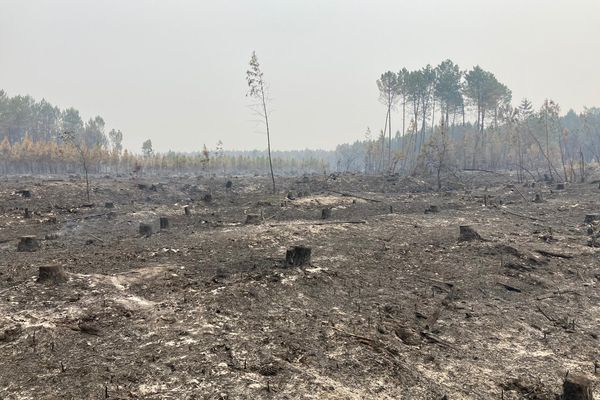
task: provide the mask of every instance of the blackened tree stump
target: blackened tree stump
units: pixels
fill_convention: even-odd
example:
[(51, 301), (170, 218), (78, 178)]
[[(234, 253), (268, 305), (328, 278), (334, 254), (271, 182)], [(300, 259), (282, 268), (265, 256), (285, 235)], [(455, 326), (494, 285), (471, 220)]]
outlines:
[(286, 265), (291, 266), (302, 266), (310, 263), (311, 259), (311, 248), (304, 246), (294, 246), (286, 251)]
[(114, 208), (114, 203), (112, 202), (106, 202), (105, 204), (105, 208), (111, 209)]
[(261, 221), (260, 216), (261, 215), (255, 214), (247, 214), (246, 217), (245, 224), (260, 224)]
[(169, 219), (166, 217), (160, 217), (160, 229), (168, 229), (169, 227)]
[(330, 208), (323, 208), (321, 212), (321, 219), (323, 219), (323, 220), (331, 218), (332, 213), (332, 209)]
[(590, 224), (600, 220), (600, 214), (587, 214), (585, 217), (584, 222), (588, 224)]
[(31, 213), (28, 208), (25, 208), (24, 211), (24, 218), (27, 219), (31, 218)]
[(140, 223), (139, 228), (139, 234), (145, 237), (149, 237), (152, 235), (153, 231), (152, 226), (149, 224), (144, 223)]
[(209, 203), (212, 202), (212, 194), (210, 193), (205, 194), (202, 198), (202, 201)]
[(68, 279), (68, 275), (64, 270), (63, 266), (59, 265), (55, 265), (53, 266), (40, 266), (39, 269), (37, 282), (42, 283), (48, 282), (51, 283), (57, 283), (55, 284), (66, 282)]
[(466, 226), (460, 226), (459, 229), (459, 241), (469, 241), (482, 240), (481, 236), (479, 234), (473, 227), (469, 225), (464, 225)]
[(438, 213), (439, 211), (439, 207), (436, 205), (431, 205), (425, 210), (425, 214), (434, 213)]
[(539, 194), (539, 193), (535, 195), (535, 199), (532, 201), (535, 203), (542, 203), (543, 201), (541, 194)]
[(188, 205), (187, 205), (183, 207), (184, 213), (186, 216), (190, 216), (191, 215), (191, 211)]
[(19, 242), (17, 246), (17, 251), (22, 252), (33, 252), (37, 251), (40, 247), (40, 243), (36, 237), (37, 236), (25, 236), (21, 237)]
[(233, 184), (232, 181), (228, 180), (225, 184), (225, 188), (228, 190), (230, 190), (231, 189)]
[(26, 198), (31, 198), (31, 191), (29, 190), (20, 190), (15, 193), (19, 194), (21, 197)]
[(556, 186), (556, 190), (564, 190), (565, 188), (565, 184), (563, 183), (558, 183)]
[(563, 393), (561, 397), (562, 400), (593, 400), (592, 386), (590, 380), (582, 376), (574, 375), (569, 375), (565, 380), (563, 384)]

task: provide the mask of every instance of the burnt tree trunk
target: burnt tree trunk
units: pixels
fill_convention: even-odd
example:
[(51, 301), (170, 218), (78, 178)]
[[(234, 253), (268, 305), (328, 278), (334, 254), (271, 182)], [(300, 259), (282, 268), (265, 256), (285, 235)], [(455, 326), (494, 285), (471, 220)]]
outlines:
[(459, 241), (469, 241), (480, 240), (482, 239), (478, 232), (471, 226), (467, 225), (463, 226), (459, 226)]
[(246, 217), (245, 224), (260, 224), (261, 220), (260, 219), (260, 215), (256, 214), (247, 214)]
[(330, 208), (325, 208), (321, 210), (321, 219), (323, 219), (323, 220), (331, 218), (332, 213), (332, 209)]
[(139, 228), (139, 234), (146, 237), (150, 237), (152, 235), (153, 231), (152, 226), (149, 224), (144, 223), (140, 223)]
[(582, 376), (570, 375), (565, 380), (563, 384), (563, 393), (561, 397), (562, 400), (593, 400), (593, 396), (591, 384), (590, 380)]
[(169, 219), (166, 217), (160, 217), (160, 229), (168, 229), (169, 227)]
[(44, 282), (59, 283), (67, 282), (68, 278), (67, 274), (64, 270), (63, 266), (59, 265), (55, 265), (53, 266), (43, 266), (39, 267), (39, 270), (37, 282), (44, 283)]
[(304, 246), (294, 246), (286, 251), (286, 264), (289, 266), (300, 266), (305, 265), (310, 263), (311, 259), (311, 248)]
[(32, 252), (37, 251), (40, 247), (40, 243), (37, 238), (36, 236), (24, 236), (22, 237), (21, 237), (17, 247), (17, 251), (22, 252)]
[(424, 213), (426, 214), (433, 213), (438, 213), (439, 211), (439, 206), (435, 205), (430, 205), (429, 208), (426, 209)]

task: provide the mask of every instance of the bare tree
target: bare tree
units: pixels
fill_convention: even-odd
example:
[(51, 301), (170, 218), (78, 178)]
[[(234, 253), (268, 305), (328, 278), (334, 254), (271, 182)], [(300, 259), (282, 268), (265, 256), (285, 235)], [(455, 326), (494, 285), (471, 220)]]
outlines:
[(253, 52), (249, 63), (250, 67), (246, 74), (246, 78), (249, 88), (247, 95), (256, 101), (255, 110), (265, 122), (268, 148), (268, 155), (270, 170), (272, 181), (272, 189), (275, 194), (276, 189), (272, 162), (271, 151), (270, 135), (268, 114), (267, 105), (267, 90), (262, 71), (255, 52)]
[(387, 167), (389, 168), (391, 164), (391, 145), (392, 137), (391, 112), (397, 102), (400, 91), (400, 83), (398, 77), (398, 75), (391, 71), (388, 71), (381, 75), (380, 79), (376, 81), (380, 94), (380, 102), (385, 105), (387, 110), (386, 117), (386, 122), (384, 128), (384, 136), (387, 129), (389, 137), (388, 146), (388, 163)]
[(89, 160), (89, 148), (80, 142), (72, 131), (63, 131), (61, 135), (62, 140), (74, 146), (78, 153), (84, 170), (85, 175), (86, 187), (86, 197), (88, 204), (90, 201), (90, 187), (88, 170)]

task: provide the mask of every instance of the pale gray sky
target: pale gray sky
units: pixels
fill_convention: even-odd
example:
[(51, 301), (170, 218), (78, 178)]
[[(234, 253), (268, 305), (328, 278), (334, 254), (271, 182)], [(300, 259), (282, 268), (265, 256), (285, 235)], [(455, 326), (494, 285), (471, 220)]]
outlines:
[(0, 86), (12, 95), (29, 94), (62, 107), (75, 106), (85, 119), (100, 113), (108, 125), (124, 131), (126, 147), (138, 151), (143, 140), (150, 138), (157, 150), (200, 150), (204, 142), (212, 149), (220, 138), (228, 149), (266, 148), (265, 138), (247, 106), (245, 73), (252, 50), (256, 50), (272, 92), (272, 140), (274, 149), (311, 148), (334, 148), (336, 144), (361, 139), (368, 125), (374, 133), (382, 127), (386, 111), (379, 103), (375, 81), (384, 70), (414, 69), (450, 58), (465, 69), (477, 64), (495, 73), (498, 79), (512, 89), (515, 100), (528, 96), (538, 106), (547, 96), (557, 100), (564, 110), (600, 104), (600, 0), (394, 0), (321, 0), (186, 1), (182, 0), (0, 0)]

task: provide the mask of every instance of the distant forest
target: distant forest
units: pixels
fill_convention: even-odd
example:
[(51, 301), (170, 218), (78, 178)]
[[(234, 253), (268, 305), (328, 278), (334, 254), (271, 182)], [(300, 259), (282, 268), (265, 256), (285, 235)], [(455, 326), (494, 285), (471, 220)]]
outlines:
[[(600, 163), (600, 108), (587, 108), (578, 114), (571, 110), (563, 114), (557, 102), (549, 99), (536, 106), (524, 98), (514, 105), (511, 90), (490, 72), (476, 66), (469, 70), (463, 70), (448, 59), (435, 67), (429, 66), (413, 71), (402, 68), (398, 72), (386, 71), (376, 81), (382, 105), (382, 128), (374, 131), (366, 127), (363, 140), (340, 145), (333, 151), (315, 150), (273, 151), (275, 174), (350, 172), (436, 176), (441, 187), (440, 176), (466, 169), (515, 170), (519, 180), (534, 179), (569, 181), (585, 179), (585, 167), (591, 163)], [(89, 159), (90, 173), (129, 173), (134, 170), (143, 170), (148, 173), (260, 174), (268, 173), (267, 151), (227, 151), (220, 140), (213, 149), (206, 146), (193, 153), (155, 152), (149, 139), (140, 145), (140, 152), (130, 152), (122, 147), (123, 133), (115, 129), (107, 130), (104, 119), (99, 115), (84, 122), (77, 109), (69, 108), (62, 110), (44, 100), (37, 101), (29, 96), (9, 96), (0, 90), (0, 171), (4, 174), (49, 174), (79, 171), (80, 148)], [(76, 139), (76, 143), (64, 143), (60, 133), (70, 131)]]

